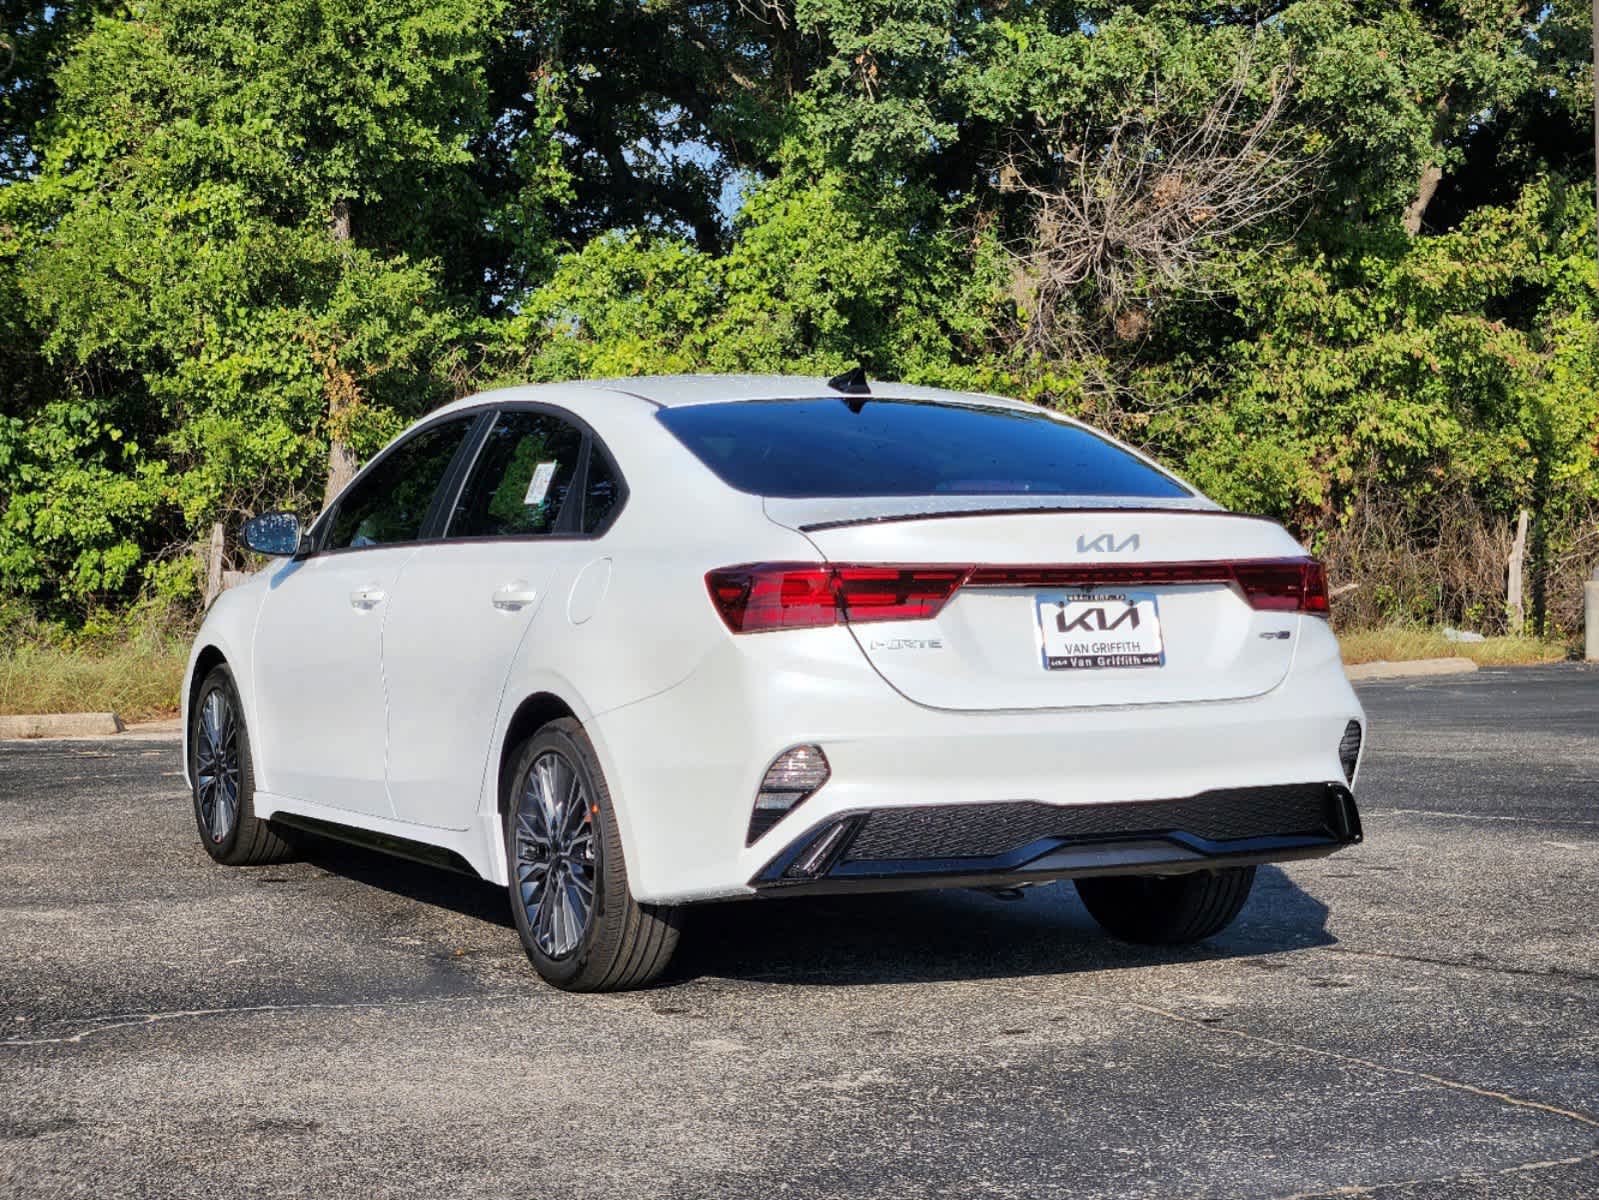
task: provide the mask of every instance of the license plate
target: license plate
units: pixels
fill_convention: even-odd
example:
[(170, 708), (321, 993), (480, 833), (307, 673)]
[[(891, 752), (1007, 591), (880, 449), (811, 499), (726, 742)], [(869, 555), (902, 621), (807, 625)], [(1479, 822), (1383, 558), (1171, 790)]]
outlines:
[(1037, 613), (1044, 667), (1051, 670), (1156, 667), (1163, 665), (1164, 650), (1155, 597), (1152, 593), (1127, 592), (1123, 593), (1052, 592), (1037, 595)]

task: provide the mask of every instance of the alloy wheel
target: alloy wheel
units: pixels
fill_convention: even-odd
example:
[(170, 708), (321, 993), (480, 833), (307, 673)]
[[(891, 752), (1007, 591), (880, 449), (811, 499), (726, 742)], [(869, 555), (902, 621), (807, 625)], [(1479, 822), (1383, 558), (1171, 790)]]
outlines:
[(238, 741), (238, 722), (232, 701), (220, 687), (208, 692), (202, 701), (197, 731), (195, 774), (201, 823), (211, 840), (219, 845), (226, 841), (236, 822), (239, 808), (240, 760)]
[(562, 754), (548, 750), (533, 761), (518, 798), (515, 825), (515, 865), (518, 893), (534, 940), (542, 952), (554, 960), (569, 955), (581, 944), (594, 913), (596, 866), (591, 800), (576, 767)]

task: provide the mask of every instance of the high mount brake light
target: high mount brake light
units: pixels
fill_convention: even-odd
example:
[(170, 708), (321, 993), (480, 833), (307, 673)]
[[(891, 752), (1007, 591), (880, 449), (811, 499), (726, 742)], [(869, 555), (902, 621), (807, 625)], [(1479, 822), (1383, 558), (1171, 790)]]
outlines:
[(842, 623), (934, 618), (960, 587), (1075, 588), (1173, 586), (1212, 583), (1236, 586), (1250, 606), (1259, 611), (1296, 612), (1325, 617), (1329, 609), (1325, 569), (1312, 558), (1125, 564), (1096, 563), (1041, 566), (889, 565), (885, 566), (759, 563), (714, 570), (705, 576), (711, 598), (727, 627), (735, 633), (822, 627)]
[(830, 626), (836, 624), (933, 618), (964, 581), (970, 570), (964, 567), (900, 567), (763, 563), (710, 571), (706, 578), (711, 597), (725, 624), (735, 633)]

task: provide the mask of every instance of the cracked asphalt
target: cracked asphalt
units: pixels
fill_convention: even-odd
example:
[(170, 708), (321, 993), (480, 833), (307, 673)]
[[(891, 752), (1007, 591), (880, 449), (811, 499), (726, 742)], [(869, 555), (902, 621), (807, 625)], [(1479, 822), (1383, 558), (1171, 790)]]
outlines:
[(331, 846), (287, 866), (229, 870), (212, 865), (197, 843), (174, 742), (142, 740), (0, 744), (0, 1196), (1123, 1197), (1596, 1197), (1599, 1183), (1599, 669), (1570, 665), (1364, 685), (1374, 733), (1360, 788), (1367, 842), (1333, 858), (1264, 871), (1240, 923), (1201, 947), (1155, 952), (1113, 943), (1096, 929), (1067, 885), (1034, 890), (1017, 903), (968, 892), (724, 905), (697, 911), (670, 981), (648, 992), (583, 998), (542, 987), (521, 956), (501, 892), (479, 882)]

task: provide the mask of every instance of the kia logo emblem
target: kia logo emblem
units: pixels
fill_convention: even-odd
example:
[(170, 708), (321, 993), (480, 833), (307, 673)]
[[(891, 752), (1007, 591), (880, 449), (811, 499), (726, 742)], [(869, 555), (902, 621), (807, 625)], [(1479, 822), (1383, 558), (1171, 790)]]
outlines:
[(1077, 549), (1079, 553), (1117, 553), (1129, 550), (1137, 550), (1140, 545), (1140, 537), (1136, 532), (1118, 543), (1112, 533), (1103, 533), (1091, 540), (1080, 534), (1077, 539)]
[(1136, 606), (1129, 605), (1116, 617), (1108, 619), (1106, 610), (1101, 607), (1088, 608), (1068, 622), (1063, 604), (1056, 616), (1058, 630), (1063, 633), (1081, 630), (1088, 632), (1103, 632), (1113, 630), (1126, 622), (1130, 629), (1137, 629), (1140, 622), (1139, 612)]

